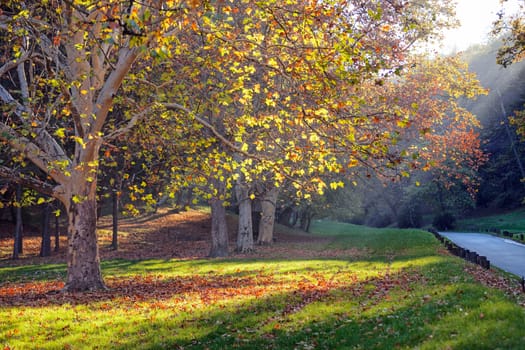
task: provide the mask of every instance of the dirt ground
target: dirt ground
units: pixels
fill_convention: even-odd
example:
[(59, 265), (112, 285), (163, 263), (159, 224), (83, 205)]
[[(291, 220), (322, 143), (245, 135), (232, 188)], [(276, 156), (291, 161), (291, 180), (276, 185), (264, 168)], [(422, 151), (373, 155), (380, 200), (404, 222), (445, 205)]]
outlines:
[[(102, 260), (119, 258), (126, 259), (175, 258), (180, 259), (206, 258), (210, 249), (210, 239), (211, 219), (209, 214), (194, 210), (178, 213), (166, 211), (142, 217), (121, 219), (119, 225), (118, 250), (110, 249), (112, 229), (111, 217), (104, 217), (99, 220), (98, 229), (100, 256)], [(284, 258), (288, 256), (303, 257), (307, 258), (342, 253), (333, 250), (305, 249), (309, 246), (313, 246), (322, 242), (330, 243), (329, 239), (280, 227), (276, 227), (275, 237), (276, 241), (272, 246), (257, 246), (254, 253), (240, 254), (235, 252), (235, 237), (237, 225), (236, 216), (228, 216), (228, 224), (230, 235), (230, 255), (235, 258), (258, 257), (269, 257)], [(65, 262), (67, 242), (65, 227), (60, 228), (59, 251), (53, 251), (51, 257), (39, 258), (41, 238), (37, 228), (29, 226), (24, 228), (23, 252), (18, 260), (12, 260), (13, 240), (14, 225), (5, 223), (0, 226), (0, 266), (6, 266), (60, 262)], [(51, 240), (52, 250), (56, 245), (54, 235)], [(52, 226), (52, 236), (55, 230)]]

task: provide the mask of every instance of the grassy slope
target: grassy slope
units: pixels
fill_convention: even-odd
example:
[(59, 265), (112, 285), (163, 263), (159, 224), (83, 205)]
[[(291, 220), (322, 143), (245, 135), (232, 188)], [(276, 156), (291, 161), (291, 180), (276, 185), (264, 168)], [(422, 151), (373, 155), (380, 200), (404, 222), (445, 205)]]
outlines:
[(456, 229), (462, 230), (483, 232), (494, 229), (506, 230), (510, 232), (525, 232), (525, 209), (522, 209), (501, 214), (469, 218), (457, 221)]
[(296, 257), (259, 259), (234, 258), (221, 260), (148, 260), (138, 261), (116, 260), (103, 262), (103, 270), (112, 291), (79, 295), (52, 294), (47, 291), (58, 284), (55, 277), (63, 274), (64, 265), (12, 267), (0, 269), (0, 280), (17, 280), (0, 284), (0, 345), (18, 349), (31, 348), (62, 349), (66, 348), (221, 349), (229, 348), (250, 349), (475, 349), (512, 349), (523, 348), (525, 341), (522, 328), (525, 323), (525, 311), (498, 291), (482, 287), (464, 272), (465, 261), (439, 253), (440, 247), (429, 233), (413, 230), (378, 230), (331, 222), (316, 222), (312, 230), (321, 235), (334, 235), (334, 240), (302, 245), (308, 257), (318, 252), (331, 257), (308, 259)]

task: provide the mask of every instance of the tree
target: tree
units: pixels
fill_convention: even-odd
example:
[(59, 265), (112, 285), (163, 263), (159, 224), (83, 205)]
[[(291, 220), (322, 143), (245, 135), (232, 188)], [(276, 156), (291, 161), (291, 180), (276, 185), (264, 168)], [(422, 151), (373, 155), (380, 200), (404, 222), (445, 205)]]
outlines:
[(16, 208), (15, 229), (13, 251), (13, 259), (18, 259), (19, 255), (23, 251), (22, 247), (23, 243), (22, 237), (23, 231), (22, 206), (22, 199), (23, 191), (22, 187), (19, 183), (16, 188)]
[(51, 209), (51, 205), (52, 204), (48, 203), (43, 204), (42, 217), (42, 231), (41, 235), (42, 239), (41, 245), (40, 256), (44, 257), (51, 255), (51, 236), (50, 227)]
[[(47, 175), (44, 182), (29, 174), (22, 174), (12, 169), (2, 168), (2, 175), (62, 201), (69, 218), (68, 233), (68, 270), (65, 290), (81, 290), (105, 288), (100, 271), (96, 232), (96, 197), (99, 151), (104, 140), (107, 117), (121, 86), (137, 59), (161, 50), (163, 38), (159, 34), (161, 28), (170, 28), (174, 19), (166, 14), (182, 14), (187, 7), (174, 1), (119, 2), (115, 1), (46, 1), (28, 4), (16, 1), (6, 1), (1, 6), (0, 27), (3, 31), (1, 42), (5, 49), (0, 70), (0, 97), (4, 110), (0, 126), (0, 139)], [(113, 134), (123, 133), (148, 111), (143, 109), (131, 115), (127, 123)]]
[[(177, 41), (185, 43), (171, 54), (174, 72), (164, 71), (164, 76), (176, 76), (167, 100), (176, 101), (169, 106), (192, 114), (212, 125), (215, 137), (231, 144), (229, 157), (241, 159), (235, 163), (243, 169), (244, 180), (239, 186), (249, 187), (250, 181), (261, 182), (270, 189), (290, 178), (299, 186), (312, 178), (320, 191), (326, 184), (314, 174), (318, 172), (342, 170), (333, 152), (348, 152), (351, 164), (372, 154), (378, 159), (385, 156), (384, 145), (392, 141), (389, 137), (371, 137), (370, 112), (363, 110), (359, 95), (359, 84), (370, 79), (375, 80), (380, 69), (396, 71), (405, 63), (404, 56), (414, 42), (432, 35), (439, 28), (448, 24), (449, 2), (440, 3), (432, 2), (404, 4), (393, 2), (343, 4), (338, 2), (309, 3), (286, 1), (281, 4), (270, 1), (264, 3), (246, 2), (235, 7), (225, 3), (218, 6), (216, 12), (204, 12), (195, 22), (199, 29), (196, 33), (181, 33)], [(258, 237), (271, 243), (271, 233)], [(429, 26), (430, 20), (435, 20), (436, 26)], [(332, 145), (337, 143), (338, 148), (334, 151)], [(274, 194), (275, 189), (263, 193)], [(245, 160), (252, 162), (247, 167)]]
[[(478, 117), (482, 126), (480, 137), (483, 150), (489, 157), (486, 163), (479, 170), (481, 181), (477, 195), (477, 206), (485, 207), (510, 208), (520, 206), (525, 193), (525, 187), (520, 180), (522, 178), (517, 156), (522, 158), (524, 145), (516, 133), (516, 129), (520, 127), (519, 118), (511, 118), (510, 124), (508, 116), (514, 111), (523, 109), (524, 100), (524, 93), (525, 62), (517, 62), (505, 68), (496, 63), (496, 52), (501, 45), (501, 41), (495, 40), (486, 45), (473, 47), (462, 54), (469, 64), (469, 70), (476, 73), (481, 84), (489, 90), (489, 94), (470, 101), (463, 101), (462, 105)], [(512, 126), (512, 121), (519, 122)]]
[(525, 4), (521, 3), (519, 5), (519, 10), (513, 14), (505, 15), (503, 9), (499, 14), (499, 18), (493, 25), (493, 34), (498, 35), (502, 35), (503, 39), (503, 45), (498, 49), (497, 58), (497, 63), (506, 67), (517, 61), (521, 61), (525, 56), (525, 18), (523, 15), (525, 8)]
[[(352, 172), (339, 175), (341, 181), (354, 184), (359, 176), (363, 178), (364, 189), (358, 189), (350, 194), (359, 198), (366, 224), (377, 226), (391, 225), (400, 215), (402, 210), (406, 211), (408, 221), (415, 223), (413, 208), (402, 200), (409, 195), (411, 186), (435, 190), (435, 200), (428, 200), (428, 204), (435, 203), (441, 210), (452, 209), (449, 202), (439, 196), (445, 190), (448, 194), (452, 190), (470, 194), (471, 203), (479, 184), (478, 169), (486, 160), (486, 155), (482, 151), (478, 133), (479, 123), (475, 116), (459, 105), (462, 99), (471, 99), (486, 92), (480, 85), (474, 74), (468, 72), (466, 64), (457, 57), (429, 59), (414, 57), (407, 60), (411, 67), (392, 78), (384, 79), (379, 83), (369, 83), (365, 98), (367, 111), (375, 111), (368, 128), (362, 130), (364, 139), (369, 135), (384, 135), (393, 139), (390, 143), (381, 142), (383, 148), (369, 149), (370, 154), (362, 153), (361, 161), (351, 160), (355, 164)], [(328, 204), (336, 202), (333, 197)], [(454, 199), (461, 199), (459, 193)], [(426, 186), (430, 181), (434, 186)], [(309, 222), (306, 215), (304, 222)]]

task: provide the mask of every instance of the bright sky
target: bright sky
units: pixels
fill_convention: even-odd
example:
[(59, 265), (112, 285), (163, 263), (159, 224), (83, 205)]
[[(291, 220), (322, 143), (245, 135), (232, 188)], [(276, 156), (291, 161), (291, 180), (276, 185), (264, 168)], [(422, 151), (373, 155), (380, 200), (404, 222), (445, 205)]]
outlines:
[[(458, 5), (456, 9), (457, 17), (461, 23), (461, 27), (447, 32), (442, 51), (445, 53), (449, 53), (463, 50), (474, 44), (486, 42), (490, 32), (492, 24), (497, 18), (497, 14), (502, 6), (499, 0), (457, 0)], [(521, 0), (509, 0), (505, 6), (509, 12), (514, 12), (517, 7), (517, 3)]]

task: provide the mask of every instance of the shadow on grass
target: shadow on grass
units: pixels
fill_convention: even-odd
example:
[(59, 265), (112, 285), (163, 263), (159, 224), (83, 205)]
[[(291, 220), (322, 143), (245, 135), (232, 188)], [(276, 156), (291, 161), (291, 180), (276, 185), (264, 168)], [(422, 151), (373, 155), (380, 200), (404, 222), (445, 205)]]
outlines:
[[(384, 286), (385, 279), (373, 279), (362, 285), (345, 286), (325, 292), (319, 291), (297, 291), (282, 293), (221, 308), (217, 307), (205, 312), (188, 314), (177, 320), (172, 320), (168, 312), (163, 319), (121, 325), (122, 329), (135, 329), (134, 335), (122, 341), (120, 348), (170, 348), (181, 346), (187, 349), (263, 348), (270, 349), (335, 349), (339, 348), (392, 349), (398, 347), (442, 348), (475, 349), (514, 348), (520, 344), (519, 329), (524, 320), (523, 313), (498, 298), (488, 297), (479, 288), (468, 285), (459, 285), (442, 287), (432, 286), (416, 291), (410, 288), (410, 284), (397, 286), (395, 290), (378, 293), (376, 285)], [(485, 315), (484, 324), (479, 325), (481, 313)], [(499, 339), (494, 338), (495, 334), (501, 335)]]
[[(447, 281), (450, 274), (459, 274), (461, 270), (457, 264), (452, 264), (446, 259), (441, 260), (431, 259), (418, 261), (406, 259), (396, 261), (397, 267), (392, 271), (390, 265), (379, 259), (352, 261), (341, 259), (243, 261), (241, 266), (238, 261), (219, 260), (175, 261), (147, 260), (143, 261), (116, 260), (103, 262), (103, 272), (112, 276), (106, 279), (109, 290), (78, 293), (60, 293), (63, 284), (57, 281), (56, 277), (65, 275), (65, 265), (27, 266), (12, 269), (23, 277), (13, 283), (7, 282), (0, 286), (0, 306), (41, 306), (51, 304), (59, 305), (67, 303), (85, 304), (124, 299), (131, 300), (164, 300), (190, 293), (201, 293), (201, 299), (212, 300), (217, 291), (221, 291), (223, 297), (242, 295), (255, 295), (259, 292), (283, 289), (286, 280), (300, 280), (304, 287), (329, 286), (339, 288), (340, 284), (333, 282), (341, 279), (352, 282), (365, 281), (374, 285), (382, 285), (381, 279), (389, 275), (396, 274), (405, 269), (422, 271), (422, 275), (432, 274), (434, 281)], [(455, 267), (455, 271), (450, 271), (450, 266)], [(118, 275), (125, 271), (128, 275)]]
[[(87, 343), (106, 348), (127, 349), (131, 348), (154, 349), (174, 348), (195, 349), (222, 349), (229, 348), (252, 349), (331, 349), (352, 348), (375, 349), (410, 348), (433, 349), (472, 349), (519, 348), (523, 343), (522, 328), (525, 318), (523, 310), (504, 298), (502, 294), (473, 283), (462, 272), (462, 264), (448, 256), (441, 260), (423, 259), (419, 264), (406, 258), (396, 261), (400, 268), (379, 273), (375, 276), (360, 276), (353, 273), (352, 266), (338, 272), (343, 278), (339, 280), (328, 274), (312, 274), (312, 267), (293, 268), (310, 278), (299, 277), (290, 284), (286, 284), (272, 274), (265, 274), (258, 262), (248, 263), (245, 270), (220, 273), (221, 266), (227, 267), (228, 261), (213, 261), (213, 272), (197, 273), (192, 276), (169, 276), (158, 278), (151, 274), (109, 279), (110, 292), (50, 295), (45, 291), (28, 293), (22, 289), (20, 293), (2, 302), (4, 308), (10, 300), (23, 307), (24, 312), (15, 311), (7, 322), (0, 326), (0, 339), (10, 333), (14, 340), (18, 335), (9, 331), (26, 329), (27, 338), (51, 348), (78, 347)], [(37, 321), (46, 326), (45, 332), (27, 325), (33, 323), (32, 308), (38, 315), (48, 311), (47, 321)], [(133, 268), (133, 261), (111, 261), (105, 268)], [(318, 261), (338, 267), (349, 262), (342, 259)], [(275, 260), (272, 264), (302, 263), (301, 261)], [(61, 315), (55, 317), (57, 307), (65, 309)], [(362, 260), (358, 264), (369, 264), (371, 260)], [(20, 348), (32, 345), (19, 343)]]
[(219, 309), (192, 317), (188, 320), (147, 322), (141, 324), (136, 332), (144, 337), (128, 339), (119, 349), (139, 347), (153, 349), (180, 347), (186, 349), (339, 349), (346, 348), (373, 349), (413, 348), (428, 349), (522, 349), (523, 341), (521, 325), (525, 322), (525, 316), (522, 310), (499, 296), (488, 296), (485, 290), (465, 283), (441, 288), (434, 286), (419, 290), (411, 297), (408, 289), (397, 291), (394, 296), (405, 296), (406, 298), (393, 301), (383, 294), (375, 305), (366, 305), (374, 296), (370, 293), (356, 297), (353, 289), (335, 289), (321, 299), (313, 299), (301, 305), (301, 299), (296, 292), (278, 294), (227, 310)]

